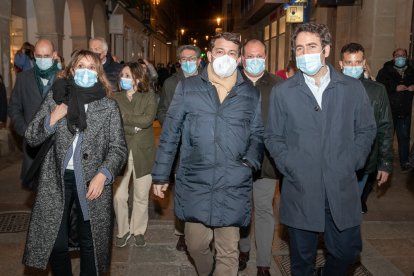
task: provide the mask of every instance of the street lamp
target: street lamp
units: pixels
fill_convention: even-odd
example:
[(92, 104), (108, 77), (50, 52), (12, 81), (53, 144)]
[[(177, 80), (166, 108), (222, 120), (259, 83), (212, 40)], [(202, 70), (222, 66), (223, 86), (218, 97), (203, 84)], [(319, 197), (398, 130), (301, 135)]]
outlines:
[(207, 34), (205, 37), (205, 38), (208, 42), (209, 37)]
[(185, 30), (183, 29), (180, 30), (182, 37), (184, 34)]
[(217, 25), (220, 26), (221, 20), (220, 16), (219, 18), (218, 16), (216, 20), (217, 21)]

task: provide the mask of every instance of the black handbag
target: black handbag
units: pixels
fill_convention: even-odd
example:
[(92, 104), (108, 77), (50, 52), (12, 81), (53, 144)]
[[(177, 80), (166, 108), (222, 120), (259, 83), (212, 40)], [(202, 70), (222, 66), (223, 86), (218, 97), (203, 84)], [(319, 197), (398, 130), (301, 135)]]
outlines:
[(22, 183), (23, 187), (27, 189), (32, 191), (36, 191), (39, 183), (38, 182), (40, 171), (41, 164), (43, 163), (44, 159), (52, 146), (54, 143), (55, 139), (54, 135), (52, 135), (43, 143), (36, 155), (30, 167), (26, 173), (22, 181)]

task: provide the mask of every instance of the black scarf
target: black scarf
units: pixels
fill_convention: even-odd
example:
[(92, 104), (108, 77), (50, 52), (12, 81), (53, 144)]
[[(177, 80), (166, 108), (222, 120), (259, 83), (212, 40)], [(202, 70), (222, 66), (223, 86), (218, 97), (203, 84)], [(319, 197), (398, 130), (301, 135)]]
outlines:
[(57, 67), (57, 60), (55, 60), (53, 64), (50, 68), (46, 70), (42, 70), (38, 67), (36, 63), (35, 62), (34, 68), (34, 72), (36, 81), (39, 91), (41, 94), (43, 98), (48, 93), (44, 93), (44, 86), (42, 81), (41, 78), (46, 79), (49, 81), (59, 70)]
[(106, 96), (106, 92), (103, 86), (99, 81), (92, 87), (88, 88), (84, 88), (77, 85), (72, 78), (70, 79), (59, 79), (54, 82), (53, 89), (53, 97), (54, 101), (58, 104), (64, 103), (68, 106), (67, 119), (68, 128), (73, 134), (77, 130), (81, 131), (85, 130), (87, 126), (86, 121), (86, 116), (85, 109), (84, 105), (101, 99)]

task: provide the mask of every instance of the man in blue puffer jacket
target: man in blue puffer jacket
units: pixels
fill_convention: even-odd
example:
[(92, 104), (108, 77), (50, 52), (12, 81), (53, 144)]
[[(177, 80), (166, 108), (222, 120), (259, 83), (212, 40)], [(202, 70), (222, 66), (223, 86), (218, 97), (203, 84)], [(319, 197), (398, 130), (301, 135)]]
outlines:
[(175, 199), (175, 213), (178, 218), (185, 221), (185, 234), (188, 252), (194, 260), (199, 275), (209, 275), (213, 269), (213, 257), (209, 246), (214, 236), (216, 253), (215, 275), (237, 275), (238, 267), (238, 253), (239, 227), (249, 225), (251, 218), (252, 196), (252, 171), (259, 169), (264, 150), (263, 139), (263, 127), (260, 110), (260, 95), (258, 90), (244, 80), (237, 68), (240, 58), (240, 37), (232, 33), (221, 33), (212, 38), (207, 55), (210, 63), (202, 73), (196, 76), (187, 78), (179, 83), (164, 122), (155, 164), (152, 173), (155, 195), (163, 198), (168, 185), (168, 180), (178, 144), (181, 137), (180, 158), (176, 176)]

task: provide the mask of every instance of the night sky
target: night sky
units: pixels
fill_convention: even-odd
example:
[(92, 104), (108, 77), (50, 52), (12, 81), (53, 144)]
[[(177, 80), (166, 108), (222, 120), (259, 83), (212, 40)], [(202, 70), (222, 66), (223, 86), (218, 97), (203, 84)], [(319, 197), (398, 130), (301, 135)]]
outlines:
[(190, 38), (192, 37), (197, 40), (197, 44), (202, 50), (207, 46), (207, 42), (205, 38), (206, 35), (214, 35), (217, 24), (216, 18), (219, 16), (223, 16), (221, 13), (221, 0), (180, 0), (180, 12), (178, 29), (185, 28), (185, 33), (183, 39), (183, 44), (190, 44), (191, 42)]

